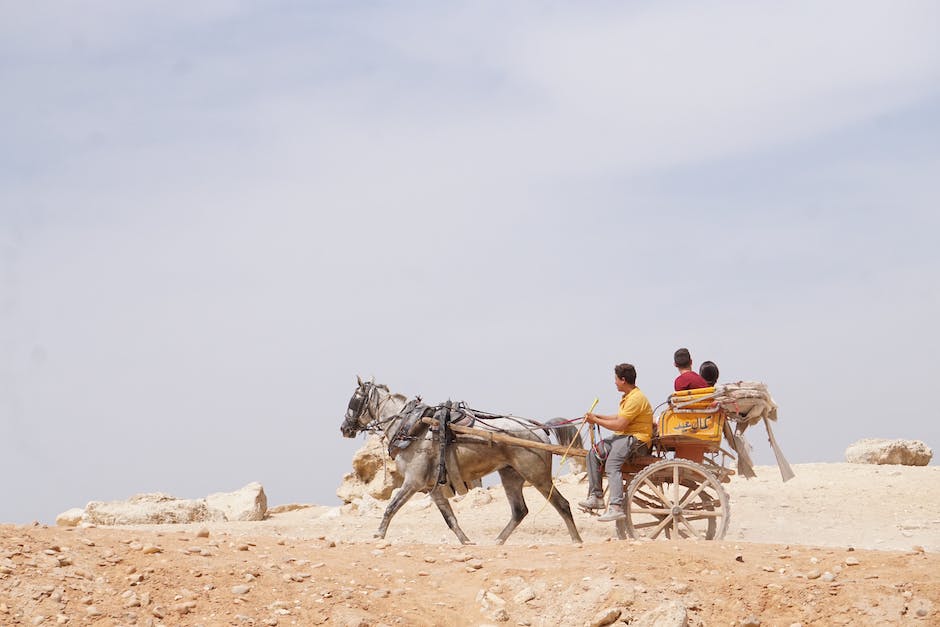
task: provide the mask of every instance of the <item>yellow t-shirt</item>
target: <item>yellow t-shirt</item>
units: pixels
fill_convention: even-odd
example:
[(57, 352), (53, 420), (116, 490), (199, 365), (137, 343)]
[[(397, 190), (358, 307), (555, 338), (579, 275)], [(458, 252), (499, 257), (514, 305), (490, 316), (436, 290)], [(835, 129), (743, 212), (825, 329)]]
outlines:
[(631, 435), (648, 444), (651, 440), (653, 429), (653, 410), (647, 398), (638, 387), (623, 395), (619, 407), (618, 416), (628, 419), (629, 423), (624, 431), (614, 432), (620, 435)]

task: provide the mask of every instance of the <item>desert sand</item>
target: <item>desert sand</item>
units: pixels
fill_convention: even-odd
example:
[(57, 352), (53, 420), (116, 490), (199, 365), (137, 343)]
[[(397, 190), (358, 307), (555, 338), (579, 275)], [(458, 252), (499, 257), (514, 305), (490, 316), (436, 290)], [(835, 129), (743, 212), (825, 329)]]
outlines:
[[(384, 541), (372, 537), (386, 502), (366, 500), (358, 506), (297, 505), (274, 507), (267, 521), (136, 527), (92, 527), (0, 526), (0, 625), (485, 625), (679, 624), (671, 617), (654, 624), (654, 615), (685, 615), (688, 625), (940, 625), (940, 467), (795, 464), (796, 478), (784, 484), (776, 467), (759, 467), (757, 479), (734, 478), (726, 487), (731, 499), (731, 526), (720, 541), (617, 540), (613, 525), (575, 511), (584, 544), (571, 543), (559, 517), (533, 489), (525, 489), (530, 515), (502, 547), (492, 542), (510, 515), (500, 486), (474, 490), (452, 503), (461, 525), (476, 544), (462, 547), (427, 497), (419, 494), (397, 514)], [(572, 503), (583, 497), (587, 488), (580, 475), (559, 476), (557, 487)]]

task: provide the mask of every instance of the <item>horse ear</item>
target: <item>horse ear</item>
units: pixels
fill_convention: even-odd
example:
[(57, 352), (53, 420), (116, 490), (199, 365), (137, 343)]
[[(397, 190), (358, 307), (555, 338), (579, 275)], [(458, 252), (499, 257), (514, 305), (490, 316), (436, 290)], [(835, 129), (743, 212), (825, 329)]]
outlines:
[(372, 376), (370, 380), (370, 383), (374, 385), (374, 376)]
[(363, 384), (361, 377), (358, 374), (357, 377), (357, 381), (359, 386), (362, 386)]

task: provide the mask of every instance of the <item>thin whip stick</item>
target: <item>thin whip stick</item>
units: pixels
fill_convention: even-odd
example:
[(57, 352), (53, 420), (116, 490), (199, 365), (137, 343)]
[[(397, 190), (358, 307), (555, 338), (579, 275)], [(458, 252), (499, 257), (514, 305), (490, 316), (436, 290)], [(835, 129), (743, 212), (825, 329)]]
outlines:
[[(549, 503), (552, 495), (555, 489), (555, 477), (552, 477), (552, 486), (545, 502), (535, 515), (538, 516), (545, 508)], [(568, 454), (568, 452), (578, 437), (572, 438), (572, 439), (561, 458), (560, 465), (564, 463)], [(586, 413), (592, 413), (599, 402), (599, 398), (595, 398), (590, 410)], [(580, 436), (584, 426), (589, 423), (584, 419), (577, 435)], [(592, 424), (591, 434), (592, 450), (593, 450), (594, 437), (593, 426)]]

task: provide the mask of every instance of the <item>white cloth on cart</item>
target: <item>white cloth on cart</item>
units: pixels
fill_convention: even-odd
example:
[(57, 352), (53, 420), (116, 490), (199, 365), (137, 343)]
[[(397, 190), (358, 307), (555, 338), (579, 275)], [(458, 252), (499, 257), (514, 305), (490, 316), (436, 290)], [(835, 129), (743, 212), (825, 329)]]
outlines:
[(762, 421), (767, 431), (770, 445), (774, 453), (783, 481), (793, 478), (795, 474), (783, 454), (772, 432), (771, 421), (776, 421), (778, 408), (765, 383), (753, 381), (740, 381), (733, 383), (727, 383), (716, 386), (714, 400), (722, 406), (728, 419), (736, 423), (736, 427), (732, 435), (726, 425), (726, 437), (730, 442), (738, 455), (738, 472), (747, 478), (755, 476), (751, 459), (749, 454), (750, 446), (744, 438), (743, 433), (747, 427)]
[(741, 424), (753, 425), (765, 418), (776, 421), (778, 408), (765, 383), (753, 381), (741, 381), (733, 383), (724, 383), (716, 386), (715, 399), (732, 419)]

